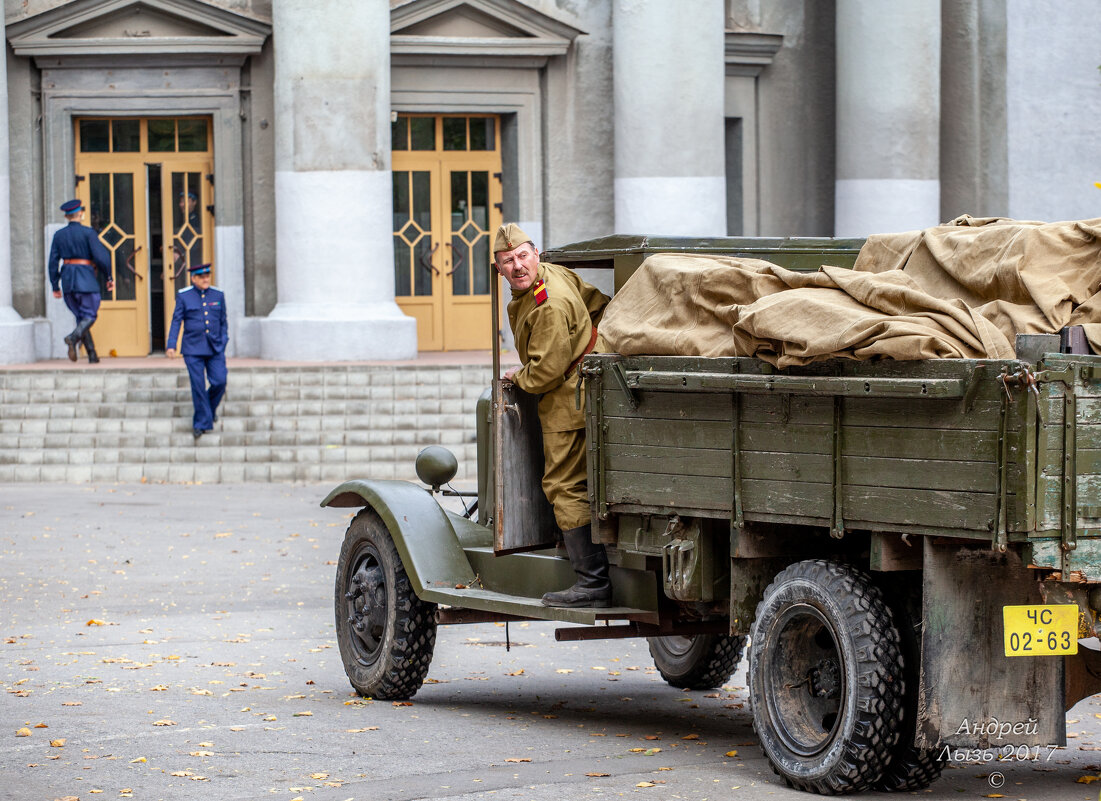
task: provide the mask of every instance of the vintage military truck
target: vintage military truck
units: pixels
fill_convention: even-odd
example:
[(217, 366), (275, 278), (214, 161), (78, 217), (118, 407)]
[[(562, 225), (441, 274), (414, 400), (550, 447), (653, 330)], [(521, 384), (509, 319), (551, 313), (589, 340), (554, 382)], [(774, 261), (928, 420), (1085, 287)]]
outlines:
[[(945, 759), (961, 753), (1020, 759), (1065, 743), (1065, 709), (1101, 689), (1101, 657), (1078, 642), (1096, 634), (1101, 606), (1101, 357), (1071, 354), (1059, 335), (1019, 338), (1017, 360), (835, 361), (779, 371), (756, 359), (589, 355), (582, 364), (587, 404), (588, 470), (594, 537), (608, 545), (615, 601), (609, 609), (547, 609), (538, 599), (574, 579), (538, 483), (543, 463), (534, 399), (499, 379), (478, 404), (478, 491), (466, 515), (445, 511), (433, 496), (455, 474), (454, 457), (432, 448), (417, 463), (430, 491), (406, 481), (352, 480), (331, 491), (322, 506), (363, 507), (347, 530), (337, 568), (335, 607), (339, 647), (353, 688), (378, 699), (413, 696), (428, 672), (438, 624), (547, 619), (575, 625), (556, 629), (557, 640), (646, 637), (660, 675), (677, 688), (713, 688), (730, 678), (749, 641), (749, 689), (755, 728), (772, 767), (793, 787), (821, 793), (918, 789), (937, 779)], [(612, 269), (617, 288), (651, 252), (701, 252), (761, 257), (792, 269), (853, 265), (861, 241), (817, 239), (669, 239), (613, 237), (560, 248), (543, 258), (572, 267)]]

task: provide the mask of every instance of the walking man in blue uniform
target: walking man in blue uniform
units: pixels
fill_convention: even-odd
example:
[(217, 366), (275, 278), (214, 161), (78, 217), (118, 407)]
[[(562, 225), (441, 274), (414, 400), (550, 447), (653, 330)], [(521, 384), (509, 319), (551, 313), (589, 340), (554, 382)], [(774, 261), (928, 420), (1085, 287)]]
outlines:
[(48, 264), (48, 273), (55, 298), (63, 298), (66, 305), (76, 318), (76, 328), (63, 338), (68, 348), (68, 358), (75, 362), (78, 356), (78, 348), (83, 342), (90, 364), (99, 362), (90, 330), (97, 317), (101, 301), (100, 284), (97, 278), (97, 270), (106, 277), (105, 285), (108, 293), (114, 290), (109, 253), (92, 228), (81, 224), (85, 211), (80, 200), (73, 199), (60, 206), (69, 224), (55, 233), (52, 241)]
[(192, 285), (178, 293), (167, 342), (166, 355), (170, 358), (175, 357), (177, 337), (183, 324), (183, 337), (180, 351), (185, 361), (190, 379), (194, 410), (193, 421), (193, 435), (196, 441), (206, 432), (211, 430), (216, 417), (217, 408), (224, 394), (227, 381), (227, 372), (224, 351), (229, 338), (224, 293), (211, 285), (211, 264), (203, 264), (190, 267)]

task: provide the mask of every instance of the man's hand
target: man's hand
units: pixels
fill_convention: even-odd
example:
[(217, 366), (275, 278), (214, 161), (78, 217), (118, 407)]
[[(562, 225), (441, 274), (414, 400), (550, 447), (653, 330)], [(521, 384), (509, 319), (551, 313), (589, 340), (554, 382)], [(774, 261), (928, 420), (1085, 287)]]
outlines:
[(110, 292), (114, 290), (115, 283), (114, 281), (110, 279), (106, 281), (106, 289)]
[(519, 371), (520, 367), (512, 367), (507, 369), (504, 375), (504, 379), (511, 381), (514, 375)]
[(172, 359), (170, 358), (175, 358), (176, 354), (176, 350), (173, 348), (167, 348), (166, 351), (166, 357)]
[(59, 290), (54, 290), (52, 295), (56, 298), (61, 298), (63, 293)]

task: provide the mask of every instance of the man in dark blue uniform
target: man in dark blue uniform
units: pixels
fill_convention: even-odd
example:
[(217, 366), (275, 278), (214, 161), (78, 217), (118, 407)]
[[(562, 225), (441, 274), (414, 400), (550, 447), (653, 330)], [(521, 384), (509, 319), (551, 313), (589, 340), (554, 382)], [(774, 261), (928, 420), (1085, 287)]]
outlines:
[(170, 358), (175, 357), (177, 337), (183, 324), (183, 338), (180, 350), (189, 372), (194, 409), (193, 422), (193, 434), (196, 441), (204, 432), (212, 430), (218, 406), (225, 392), (227, 375), (224, 351), (228, 340), (228, 329), (224, 293), (211, 285), (211, 264), (202, 264), (190, 267), (192, 285), (178, 293), (167, 342), (166, 355)]
[(76, 326), (72, 332), (64, 337), (70, 361), (77, 361), (79, 344), (83, 343), (90, 363), (99, 362), (90, 330), (96, 319), (101, 301), (100, 283), (97, 278), (97, 270), (106, 277), (105, 285), (108, 292), (114, 290), (109, 253), (92, 228), (80, 224), (85, 211), (80, 200), (74, 199), (62, 204), (60, 208), (69, 222), (67, 226), (56, 232), (53, 238), (48, 263), (48, 273), (55, 298), (62, 298), (76, 319)]

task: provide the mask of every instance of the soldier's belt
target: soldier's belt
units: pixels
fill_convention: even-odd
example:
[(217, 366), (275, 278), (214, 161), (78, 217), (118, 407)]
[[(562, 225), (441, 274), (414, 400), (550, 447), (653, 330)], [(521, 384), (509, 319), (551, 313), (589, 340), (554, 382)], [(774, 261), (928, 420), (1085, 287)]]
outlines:
[(62, 264), (74, 264), (79, 265), (94, 266), (94, 262), (90, 260), (86, 259), (64, 259)]
[(593, 351), (596, 342), (598, 333), (596, 327), (592, 325), (590, 339), (586, 347), (580, 356), (575, 360), (571, 364), (564, 374), (564, 378), (568, 379), (571, 374), (578, 366), (586, 355)]

